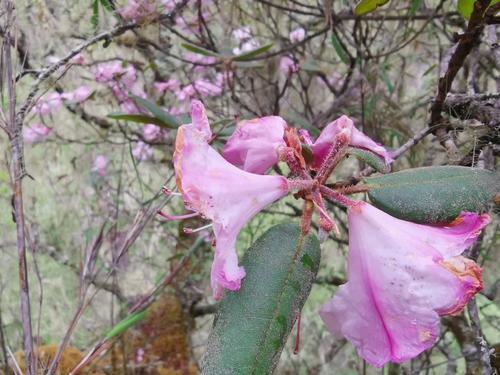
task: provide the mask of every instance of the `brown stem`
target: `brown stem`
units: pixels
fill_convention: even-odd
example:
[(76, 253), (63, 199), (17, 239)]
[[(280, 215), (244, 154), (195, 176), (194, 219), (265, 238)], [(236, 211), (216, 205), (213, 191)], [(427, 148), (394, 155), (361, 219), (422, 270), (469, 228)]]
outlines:
[(446, 97), (451, 88), (454, 79), (461, 68), (466, 58), (479, 41), (485, 25), (485, 13), (490, 3), (490, 0), (477, 0), (474, 4), (474, 8), (468, 24), (466, 32), (462, 35), (454, 52), (450, 59), (446, 73), (439, 80), (437, 94), (431, 108), (431, 116), (429, 126), (438, 126), (435, 134), (440, 142), (446, 149), (448, 153), (450, 161), (454, 163), (460, 160), (457, 147), (454, 141), (448, 134), (449, 123), (443, 118), (442, 113)]
[(22, 128), (16, 121), (16, 95), (15, 78), (12, 63), (11, 46), (16, 44), (11, 32), (15, 18), (14, 11), (15, 7), (11, 1), (6, 1), (7, 25), (5, 28), (5, 35), (6, 43), (4, 43), (3, 56), (6, 70), (4, 76), (6, 76), (9, 100), (8, 108), (9, 114), (7, 127), (10, 140), (11, 155), (10, 170), (13, 195), (12, 201), (13, 209), (13, 216), (16, 226), (16, 232), (18, 259), (19, 275), (21, 318), (23, 333), (23, 343), (27, 367), (27, 375), (36, 375), (36, 360), (33, 348), (33, 342), (29, 288), (27, 270), (26, 251), (25, 222), (23, 206), (23, 192), (22, 188), (23, 170), (22, 161), (23, 147)]

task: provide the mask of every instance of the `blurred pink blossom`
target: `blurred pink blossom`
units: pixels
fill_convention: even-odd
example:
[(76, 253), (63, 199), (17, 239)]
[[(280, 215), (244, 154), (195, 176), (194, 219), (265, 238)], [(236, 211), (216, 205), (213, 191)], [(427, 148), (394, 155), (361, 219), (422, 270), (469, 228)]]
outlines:
[(241, 26), (241, 27), (234, 30), (233, 31), (232, 33), (233, 37), (239, 41), (244, 41), (244, 40), (252, 38), (252, 34), (251, 30), (249, 26)]
[(143, 128), (143, 136), (145, 140), (150, 142), (159, 141), (164, 137), (163, 131), (159, 126), (152, 124), (146, 124)]
[(295, 60), (288, 56), (283, 56), (280, 61), (280, 68), (284, 73), (289, 74), (296, 73), (298, 72), (300, 68), (298, 63), (294, 61)]
[(28, 144), (34, 144), (42, 142), (46, 139), (52, 130), (44, 125), (40, 123), (35, 123), (28, 127), (24, 127), (23, 132), (23, 137), (24, 141)]
[(241, 47), (237, 47), (233, 48), (233, 54), (238, 55), (248, 52), (252, 51), (260, 47), (260, 43), (255, 39), (250, 39), (242, 44)]
[(153, 86), (154, 86), (156, 92), (160, 94), (164, 94), (167, 91), (174, 91), (179, 89), (180, 85), (179, 81), (177, 79), (173, 78), (166, 81), (162, 81), (154, 82)]
[(84, 85), (79, 87), (73, 91), (64, 93), (61, 95), (62, 99), (72, 102), (76, 103), (80, 103), (84, 101), (89, 98), (92, 93), (92, 91), (89, 87)]
[(139, 108), (137, 106), (132, 100), (128, 99), (120, 103), (120, 107), (123, 112), (130, 114), (137, 114), (141, 112)]
[(152, 18), (158, 15), (157, 5), (155, 0), (128, 0), (128, 4), (123, 8), (119, 12), (122, 17), (127, 21), (142, 22), (148, 18)]
[(146, 161), (151, 159), (153, 155), (153, 151), (152, 147), (141, 141), (139, 141), (132, 151), (132, 154), (136, 160), (141, 161)]
[(107, 170), (108, 160), (106, 156), (102, 155), (97, 155), (94, 160), (92, 170), (102, 177), (106, 176), (107, 172)]
[[(85, 63), (85, 59), (83, 55), (80, 53), (79, 53), (69, 60), (70, 65), (71, 64), (77, 65), (81, 65)], [(60, 59), (58, 56), (52, 55), (47, 57), (47, 62), (48, 60), (49, 64), (53, 64), (57, 63)]]
[(306, 32), (304, 28), (301, 27), (294, 30), (289, 34), (289, 38), (292, 43), (296, 43), (301, 41), (305, 39), (306, 35)]
[(60, 94), (56, 92), (46, 94), (41, 97), (33, 107), (32, 111), (40, 115), (40, 116), (44, 116), (49, 114), (58, 109), (62, 106), (62, 98)]

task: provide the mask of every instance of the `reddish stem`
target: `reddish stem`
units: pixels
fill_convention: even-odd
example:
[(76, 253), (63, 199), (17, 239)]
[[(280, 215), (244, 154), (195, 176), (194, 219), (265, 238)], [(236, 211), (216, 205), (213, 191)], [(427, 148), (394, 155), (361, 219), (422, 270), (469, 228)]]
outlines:
[(331, 148), (329, 153), (325, 159), (318, 172), (316, 178), (320, 184), (324, 184), (334, 169), (338, 164), (345, 156), (347, 151), (348, 144), (350, 140), (350, 134), (342, 132), (337, 135), (334, 143)]
[(300, 347), (301, 321), (301, 312), (299, 312), (297, 319), (297, 333), (296, 337), (294, 351), (292, 352), (296, 355), (299, 353)]
[(351, 207), (356, 205), (358, 201), (352, 200), (350, 199), (338, 192), (327, 187), (323, 185), (321, 186), (320, 187), (320, 191), (322, 195), (346, 207)]

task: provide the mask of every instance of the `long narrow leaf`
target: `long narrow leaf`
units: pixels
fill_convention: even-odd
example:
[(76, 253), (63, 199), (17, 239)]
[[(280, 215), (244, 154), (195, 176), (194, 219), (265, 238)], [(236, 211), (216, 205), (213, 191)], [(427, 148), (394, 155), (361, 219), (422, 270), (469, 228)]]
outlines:
[(248, 52), (239, 55), (232, 58), (235, 61), (244, 61), (249, 60), (266, 52), (274, 45), (271, 43)]
[(177, 119), (173, 116), (166, 112), (153, 102), (134, 95), (132, 95), (131, 98), (137, 105), (147, 110), (166, 125), (168, 127), (175, 129), (181, 125)]
[(154, 124), (161, 127), (171, 129), (171, 126), (165, 123), (161, 120), (155, 117), (139, 114), (114, 113), (111, 113), (106, 116), (108, 117), (117, 120), (129, 121), (132, 122), (146, 124)]

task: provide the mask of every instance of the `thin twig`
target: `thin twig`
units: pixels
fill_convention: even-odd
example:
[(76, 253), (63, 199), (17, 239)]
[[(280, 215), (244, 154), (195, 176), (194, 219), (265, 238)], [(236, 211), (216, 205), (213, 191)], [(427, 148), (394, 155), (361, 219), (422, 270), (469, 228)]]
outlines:
[(13, 208), (13, 215), (16, 226), (19, 278), (21, 315), (21, 319), (23, 330), (23, 342), (26, 361), (27, 375), (36, 375), (36, 360), (33, 348), (33, 341), (28, 276), (27, 272), (25, 226), (22, 183), (23, 171), (22, 161), (23, 145), (22, 131), (16, 119), (16, 91), (12, 61), (11, 48), (15, 43), (15, 39), (11, 34), (15, 22), (14, 5), (10, 0), (6, 2), (7, 24), (5, 28), (5, 42), (3, 46), (3, 56), (6, 71), (2, 72), (7, 81), (8, 95), (9, 99), (8, 108), (9, 115), (7, 127), (10, 140), (11, 154), (10, 171), (13, 194), (12, 202)]

